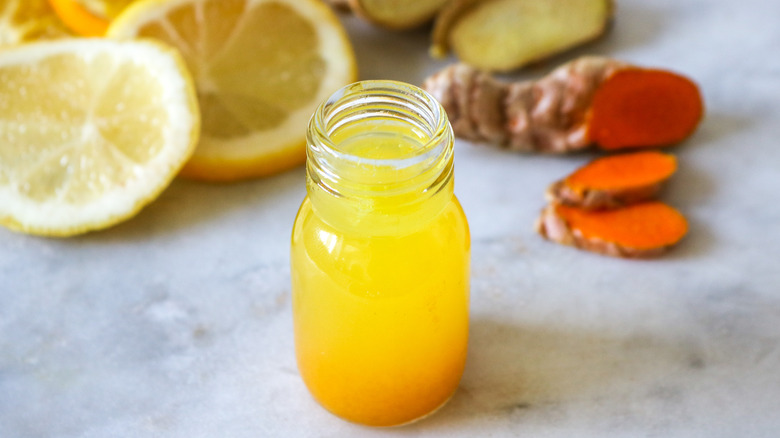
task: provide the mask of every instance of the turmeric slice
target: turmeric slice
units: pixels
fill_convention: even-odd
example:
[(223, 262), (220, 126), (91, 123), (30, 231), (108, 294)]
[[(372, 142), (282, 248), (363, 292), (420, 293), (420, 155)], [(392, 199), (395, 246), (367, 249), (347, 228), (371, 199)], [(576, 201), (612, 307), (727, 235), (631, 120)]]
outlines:
[(597, 159), (580, 168), (567, 177), (552, 184), (545, 193), (548, 201), (590, 210), (616, 208), (649, 200), (655, 198), (664, 184), (677, 169), (677, 161), (673, 155), (651, 151), (615, 155)]
[(681, 141), (694, 132), (703, 114), (702, 98), (696, 85), (689, 79), (668, 71), (644, 69), (610, 58), (585, 56), (564, 64), (539, 80), (504, 83), (485, 72), (464, 64), (450, 66), (428, 78), (422, 86), (442, 103), (451, 121), (456, 136), (479, 143), (495, 144), (510, 149), (528, 152), (563, 153), (587, 149), (595, 146), (610, 150), (644, 147), (666, 146)]
[(645, 258), (659, 256), (680, 241), (687, 234), (688, 224), (683, 215), (673, 208), (661, 202), (651, 201), (613, 210), (591, 211), (558, 204), (550, 204), (542, 212), (536, 226), (537, 231), (544, 237), (554, 242), (605, 255), (626, 258)]
[(697, 86), (687, 78), (665, 71), (648, 69), (628, 68), (616, 72), (604, 81), (594, 94), (588, 121), (588, 137), (602, 148), (608, 150), (629, 147), (660, 146), (678, 143), (692, 134), (703, 114), (702, 100)]

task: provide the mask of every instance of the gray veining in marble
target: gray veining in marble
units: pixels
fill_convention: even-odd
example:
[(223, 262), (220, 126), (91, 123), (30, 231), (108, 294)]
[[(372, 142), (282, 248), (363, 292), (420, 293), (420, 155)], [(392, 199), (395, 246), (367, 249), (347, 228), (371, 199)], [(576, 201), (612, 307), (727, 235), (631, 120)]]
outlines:
[[(780, 435), (780, 203), (777, 194), (780, 178), (780, 4), (774, 0), (619, 1), (614, 29), (605, 39), (524, 73), (522, 77), (537, 76), (557, 63), (581, 53), (607, 54), (648, 66), (670, 67), (697, 79), (706, 98), (707, 116), (696, 135), (676, 150), (681, 168), (663, 196), (691, 219), (691, 234), (668, 256), (651, 262), (609, 259), (546, 242), (533, 233), (532, 224), (543, 203), (542, 193), (548, 184), (591, 158), (590, 154), (565, 157), (525, 156), (457, 143), (457, 192), (470, 219), (473, 236), (472, 334), (468, 364), (459, 392), (443, 410), (425, 421), (403, 428), (375, 430), (348, 424), (328, 414), (312, 400), (298, 377), (292, 347), (287, 240), (295, 213), (304, 193), (302, 168), (262, 181), (220, 186), (178, 181), (136, 218), (107, 231), (67, 240), (40, 239), (0, 229), (0, 438), (213, 437), (511, 437), (775, 437)], [(426, 58), (427, 31), (400, 34), (374, 29), (351, 18), (344, 19), (355, 42), (363, 78), (392, 78), (416, 83), (446, 63)]]

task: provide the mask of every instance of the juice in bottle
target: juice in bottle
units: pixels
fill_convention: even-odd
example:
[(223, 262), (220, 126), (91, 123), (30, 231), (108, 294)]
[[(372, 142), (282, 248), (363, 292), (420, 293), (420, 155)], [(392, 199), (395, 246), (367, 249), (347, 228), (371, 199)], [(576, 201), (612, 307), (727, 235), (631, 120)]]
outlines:
[(312, 119), (308, 135), (307, 196), (300, 209), (293, 229), (291, 255), (295, 341), (299, 370), (310, 392), (321, 405), (346, 420), (373, 426), (397, 425), (420, 419), (445, 403), (457, 388), (465, 364), (468, 336), (469, 268), (470, 241), (466, 219), (453, 191), (452, 132), (442, 109), (432, 97), (411, 85), (387, 81), (370, 81), (347, 86), (322, 105)]

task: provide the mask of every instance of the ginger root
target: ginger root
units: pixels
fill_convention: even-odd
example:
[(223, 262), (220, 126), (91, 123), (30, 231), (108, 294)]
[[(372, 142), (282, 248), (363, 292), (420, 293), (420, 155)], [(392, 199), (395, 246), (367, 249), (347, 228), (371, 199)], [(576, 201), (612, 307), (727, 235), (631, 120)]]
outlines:
[(567, 177), (554, 183), (547, 189), (546, 196), (548, 201), (589, 210), (604, 209), (612, 209), (653, 199), (657, 196), (665, 182), (673, 175), (677, 168), (677, 162), (674, 156), (659, 152), (647, 151), (609, 156), (595, 160), (580, 168)]
[(593, 146), (613, 150), (627, 148), (667, 146), (680, 142), (693, 133), (703, 115), (703, 102), (697, 86), (689, 79), (669, 71), (640, 68), (617, 60), (601, 57), (581, 57), (559, 67), (540, 80), (509, 83), (500, 82), (487, 73), (464, 64), (450, 66), (428, 78), (423, 85), (445, 108), (457, 136), (471, 141), (497, 144), (514, 150), (559, 153), (583, 150)]
[(646, 258), (660, 255), (679, 242), (688, 231), (688, 224), (683, 215), (673, 208), (663, 203), (653, 201), (633, 205), (613, 210), (590, 211), (558, 204), (550, 204), (542, 212), (535, 228), (543, 237), (559, 243), (610, 256), (628, 258)]
[(419, 27), (434, 20), (430, 53), (434, 57), (443, 58), (452, 50), (464, 62), (481, 69), (493, 71), (509, 71), (552, 56), (595, 39), (605, 33), (614, 14), (614, 0), (323, 0), (335, 9), (342, 11), (351, 11), (365, 20), (378, 26), (394, 30), (405, 30)]
[(330, 4), (338, 9), (343, 9), (347, 8), (362, 18), (381, 27), (396, 30), (403, 30), (418, 27), (432, 20), (437, 13), (449, 0), (326, 0)]
[(431, 54), (436, 57), (445, 57), (451, 48), (461, 61), (480, 69), (492, 71), (510, 71), (536, 61), (542, 60), (595, 39), (605, 32), (613, 15), (613, 0), (451, 0), (439, 13), (435, 22), (432, 38)]

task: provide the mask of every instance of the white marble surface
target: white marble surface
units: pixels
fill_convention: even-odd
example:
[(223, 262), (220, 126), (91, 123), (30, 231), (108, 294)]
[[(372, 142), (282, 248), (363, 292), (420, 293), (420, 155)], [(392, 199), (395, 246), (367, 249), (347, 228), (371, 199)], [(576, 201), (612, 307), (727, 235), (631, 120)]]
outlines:
[[(780, 432), (780, 247), (778, 187), (780, 178), (780, 4), (775, 0), (618, 0), (617, 20), (611, 35), (581, 51), (615, 56), (646, 65), (670, 67), (698, 80), (707, 103), (707, 117), (694, 137), (677, 149), (681, 168), (664, 196), (691, 219), (691, 234), (670, 256), (654, 261), (629, 261), (606, 258), (545, 242), (531, 231), (546, 185), (591, 158), (583, 155), (563, 158), (515, 155), (462, 143), (457, 144), (457, 192), (469, 216), (473, 237), (472, 337), (467, 368), (458, 394), (438, 415), (408, 427), (382, 430), (368, 429), (342, 422), (314, 404), (298, 376), (293, 355), (288, 277), (288, 237), (296, 209), (304, 194), (302, 169), (265, 180), (222, 187), (179, 181), (136, 218), (113, 229), (70, 240), (41, 239), (0, 230), (0, 438), (74, 437), (348, 437), (352, 436), (467, 437), (776, 437)], [(425, 57), (426, 33), (392, 34), (346, 19), (356, 43), (363, 78), (393, 78), (417, 83), (439, 66)], [(569, 55), (529, 73), (540, 74)]]

